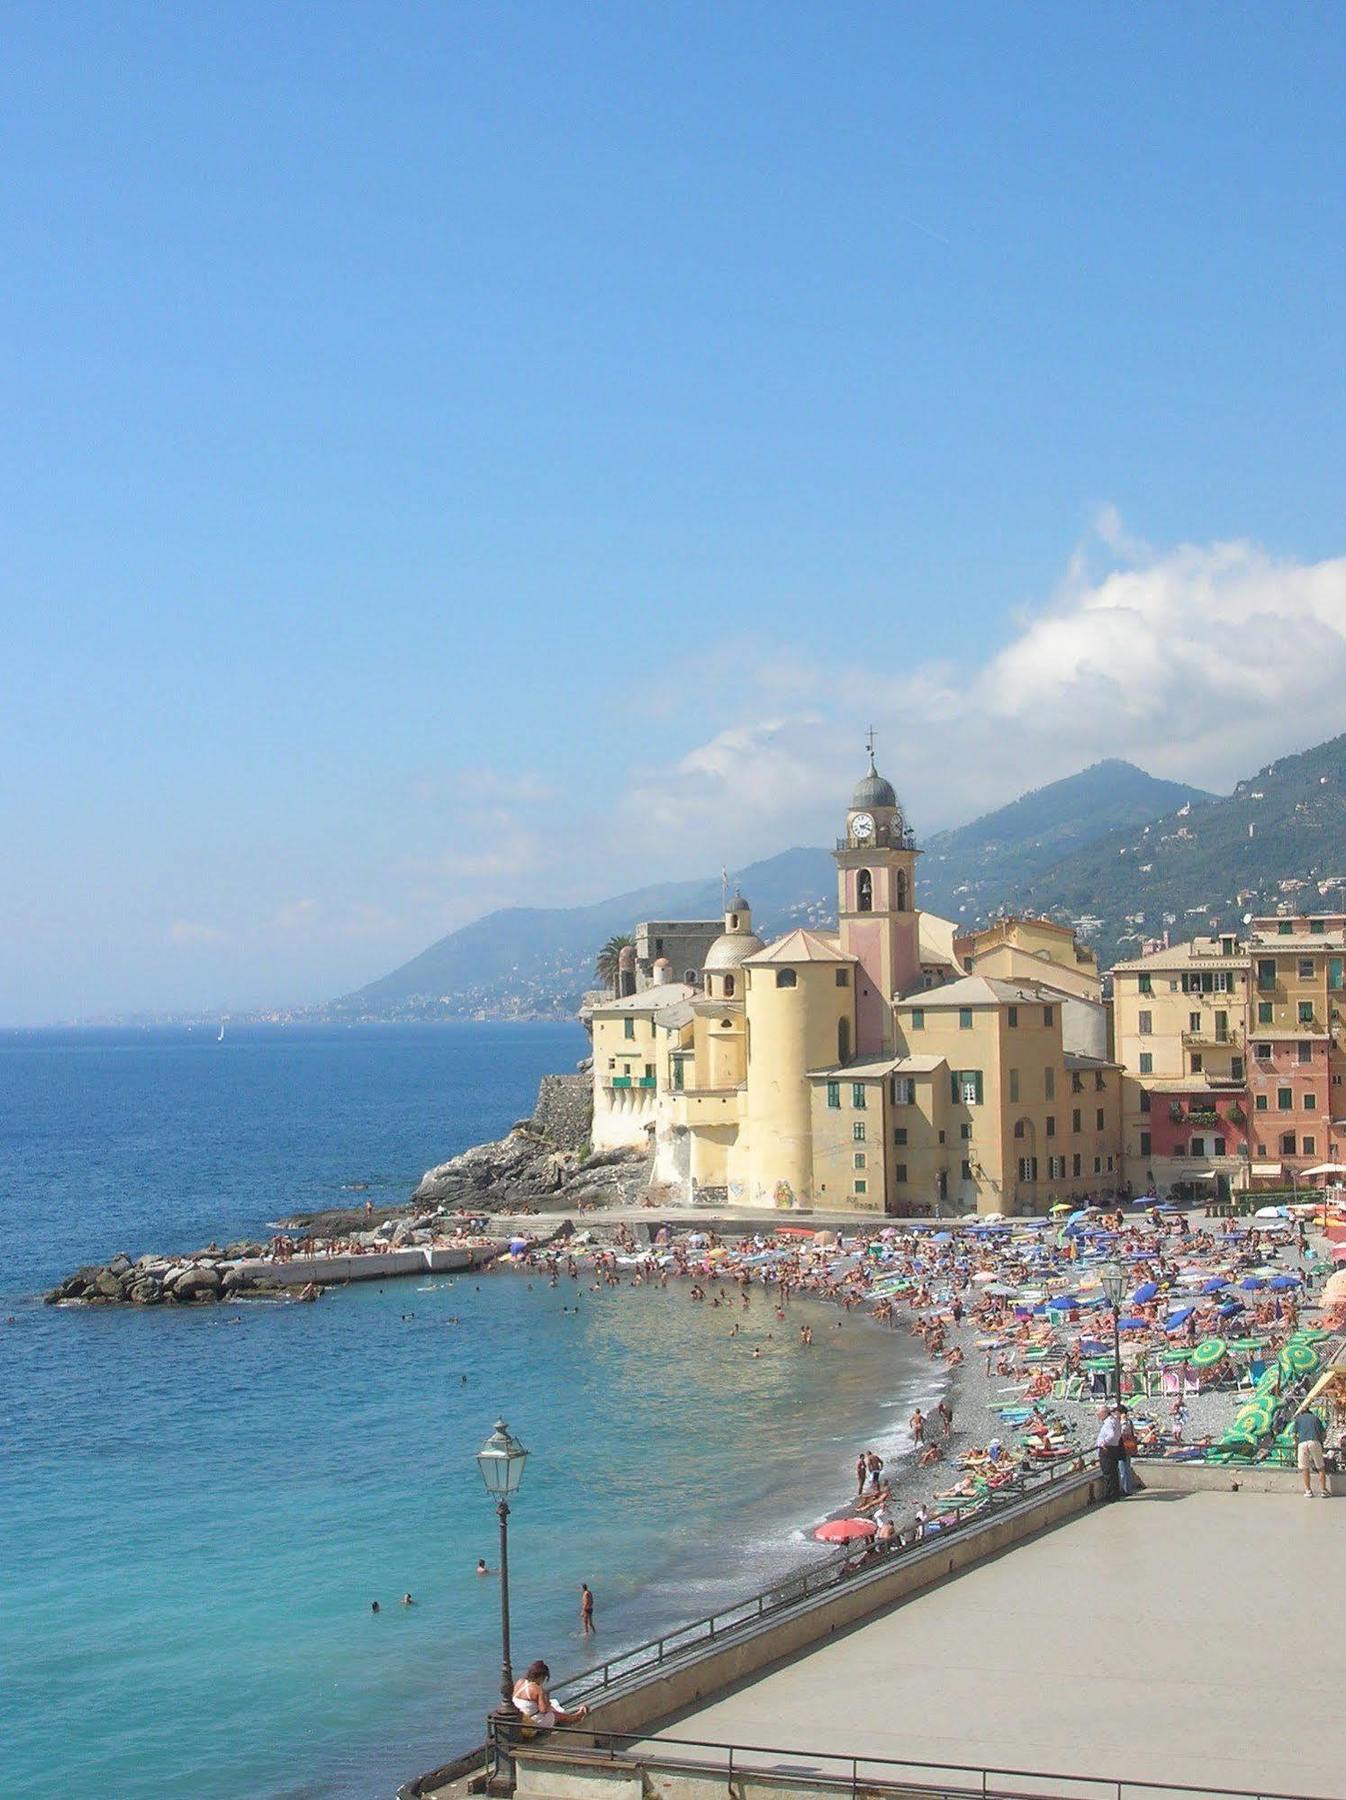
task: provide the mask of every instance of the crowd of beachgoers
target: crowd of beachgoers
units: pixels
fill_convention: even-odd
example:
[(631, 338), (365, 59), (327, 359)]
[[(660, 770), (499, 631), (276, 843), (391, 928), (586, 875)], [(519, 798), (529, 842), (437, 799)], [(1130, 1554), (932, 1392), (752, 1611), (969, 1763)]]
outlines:
[[(892, 1222), (855, 1234), (784, 1225), (724, 1238), (709, 1229), (661, 1227), (644, 1246), (620, 1223), (603, 1242), (587, 1233), (543, 1247), (517, 1236), (500, 1260), (550, 1278), (683, 1289), (689, 1301), (719, 1315), (732, 1336), (750, 1309), (772, 1308), (776, 1348), (814, 1349), (814, 1323), (789, 1316), (793, 1301), (822, 1301), (919, 1340), (932, 1365), (932, 1401), (914, 1408), (897, 1453), (857, 1445), (854, 1463), (838, 1474), (837, 1504), (815, 1532), (822, 1542), (858, 1539), (862, 1549), (923, 1535), (1025, 1473), (1093, 1459), (1098, 1408), (1115, 1398), (1115, 1342), (1120, 1344), (1122, 1391), (1141, 1456), (1204, 1456), (1277, 1357), (1346, 1318), (1318, 1319), (1314, 1302), (1333, 1267), (1321, 1204), (1270, 1208), (1253, 1218), (1218, 1220), (1152, 1202), (1064, 1210), (1055, 1217), (919, 1225)], [(1126, 1272), (1126, 1292), (1115, 1330), (1102, 1276), (1108, 1266)]]

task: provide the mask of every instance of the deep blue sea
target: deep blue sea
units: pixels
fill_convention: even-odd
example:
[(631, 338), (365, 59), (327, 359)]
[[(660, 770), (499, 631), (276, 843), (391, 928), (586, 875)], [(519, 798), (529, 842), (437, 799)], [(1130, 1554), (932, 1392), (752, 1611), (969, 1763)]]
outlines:
[[(846, 1496), (857, 1447), (892, 1443), (932, 1377), (905, 1337), (817, 1311), (812, 1353), (759, 1302), (737, 1340), (726, 1317), (674, 1288), (591, 1292), (583, 1281), (554, 1290), (515, 1273), (396, 1282), (330, 1294), (317, 1306), (257, 1302), (195, 1310), (46, 1309), (39, 1293), (79, 1263), (254, 1234), (296, 1208), (407, 1195), (424, 1169), (530, 1112), (539, 1075), (571, 1067), (586, 1045), (578, 1026), (231, 1030), (224, 1042), (187, 1030), (0, 1033), (0, 1764), (0, 1793), (30, 1795), (389, 1796), (400, 1781), (479, 1740), (499, 1672), (498, 1591), (473, 1573), (479, 1555), (496, 1562), (495, 1520), (471, 1458), (501, 1411), (531, 1451), (511, 1535), (515, 1664), (544, 1655), (559, 1676), (756, 1587), (809, 1555), (797, 1531)], [(587, 1579), (598, 1597), (594, 1646), (578, 1637), (578, 1583)]]

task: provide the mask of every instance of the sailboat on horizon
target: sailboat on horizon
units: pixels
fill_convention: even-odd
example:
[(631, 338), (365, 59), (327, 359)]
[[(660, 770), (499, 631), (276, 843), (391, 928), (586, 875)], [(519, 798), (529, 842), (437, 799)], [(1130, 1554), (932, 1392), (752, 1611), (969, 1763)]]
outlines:
[(217, 1042), (223, 1041), (225, 1036), (225, 1022), (221, 1020), (217, 1038)]

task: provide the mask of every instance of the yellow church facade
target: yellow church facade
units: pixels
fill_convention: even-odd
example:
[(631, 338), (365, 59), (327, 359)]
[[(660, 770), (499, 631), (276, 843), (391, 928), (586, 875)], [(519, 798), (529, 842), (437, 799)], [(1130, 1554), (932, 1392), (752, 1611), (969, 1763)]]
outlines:
[(644, 992), (593, 1007), (594, 1148), (648, 1148), (654, 1186), (673, 1204), (721, 1202), (727, 1206), (896, 1216), (1040, 1213), (1063, 1201), (1113, 1193), (1121, 1181), (1120, 1069), (1107, 1057), (1107, 1030), (1096, 965), (1068, 931), (1041, 921), (1005, 921), (971, 938), (917, 906), (917, 850), (898, 799), (871, 759), (870, 771), (854, 789), (836, 850), (839, 925), (835, 933), (798, 929), (767, 945), (754, 933), (748, 901), (737, 893), (725, 905), (724, 932), (707, 953), (702, 989), (663, 978)]

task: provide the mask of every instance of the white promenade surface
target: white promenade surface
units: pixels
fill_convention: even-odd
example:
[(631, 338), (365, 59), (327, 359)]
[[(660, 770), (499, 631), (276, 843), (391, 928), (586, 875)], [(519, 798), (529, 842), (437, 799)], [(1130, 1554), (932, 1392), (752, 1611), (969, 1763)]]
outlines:
[(1098, 1508), (970, 1571), (664, 1727), (660, 1736), (946, 1764), (962, 1764), (1346, 1800), (1346, 1639), (1341, 1630), (1346, 1582), (1346, 1498), (1307, 1501), (1298, 1493), (1153, 1495)]

